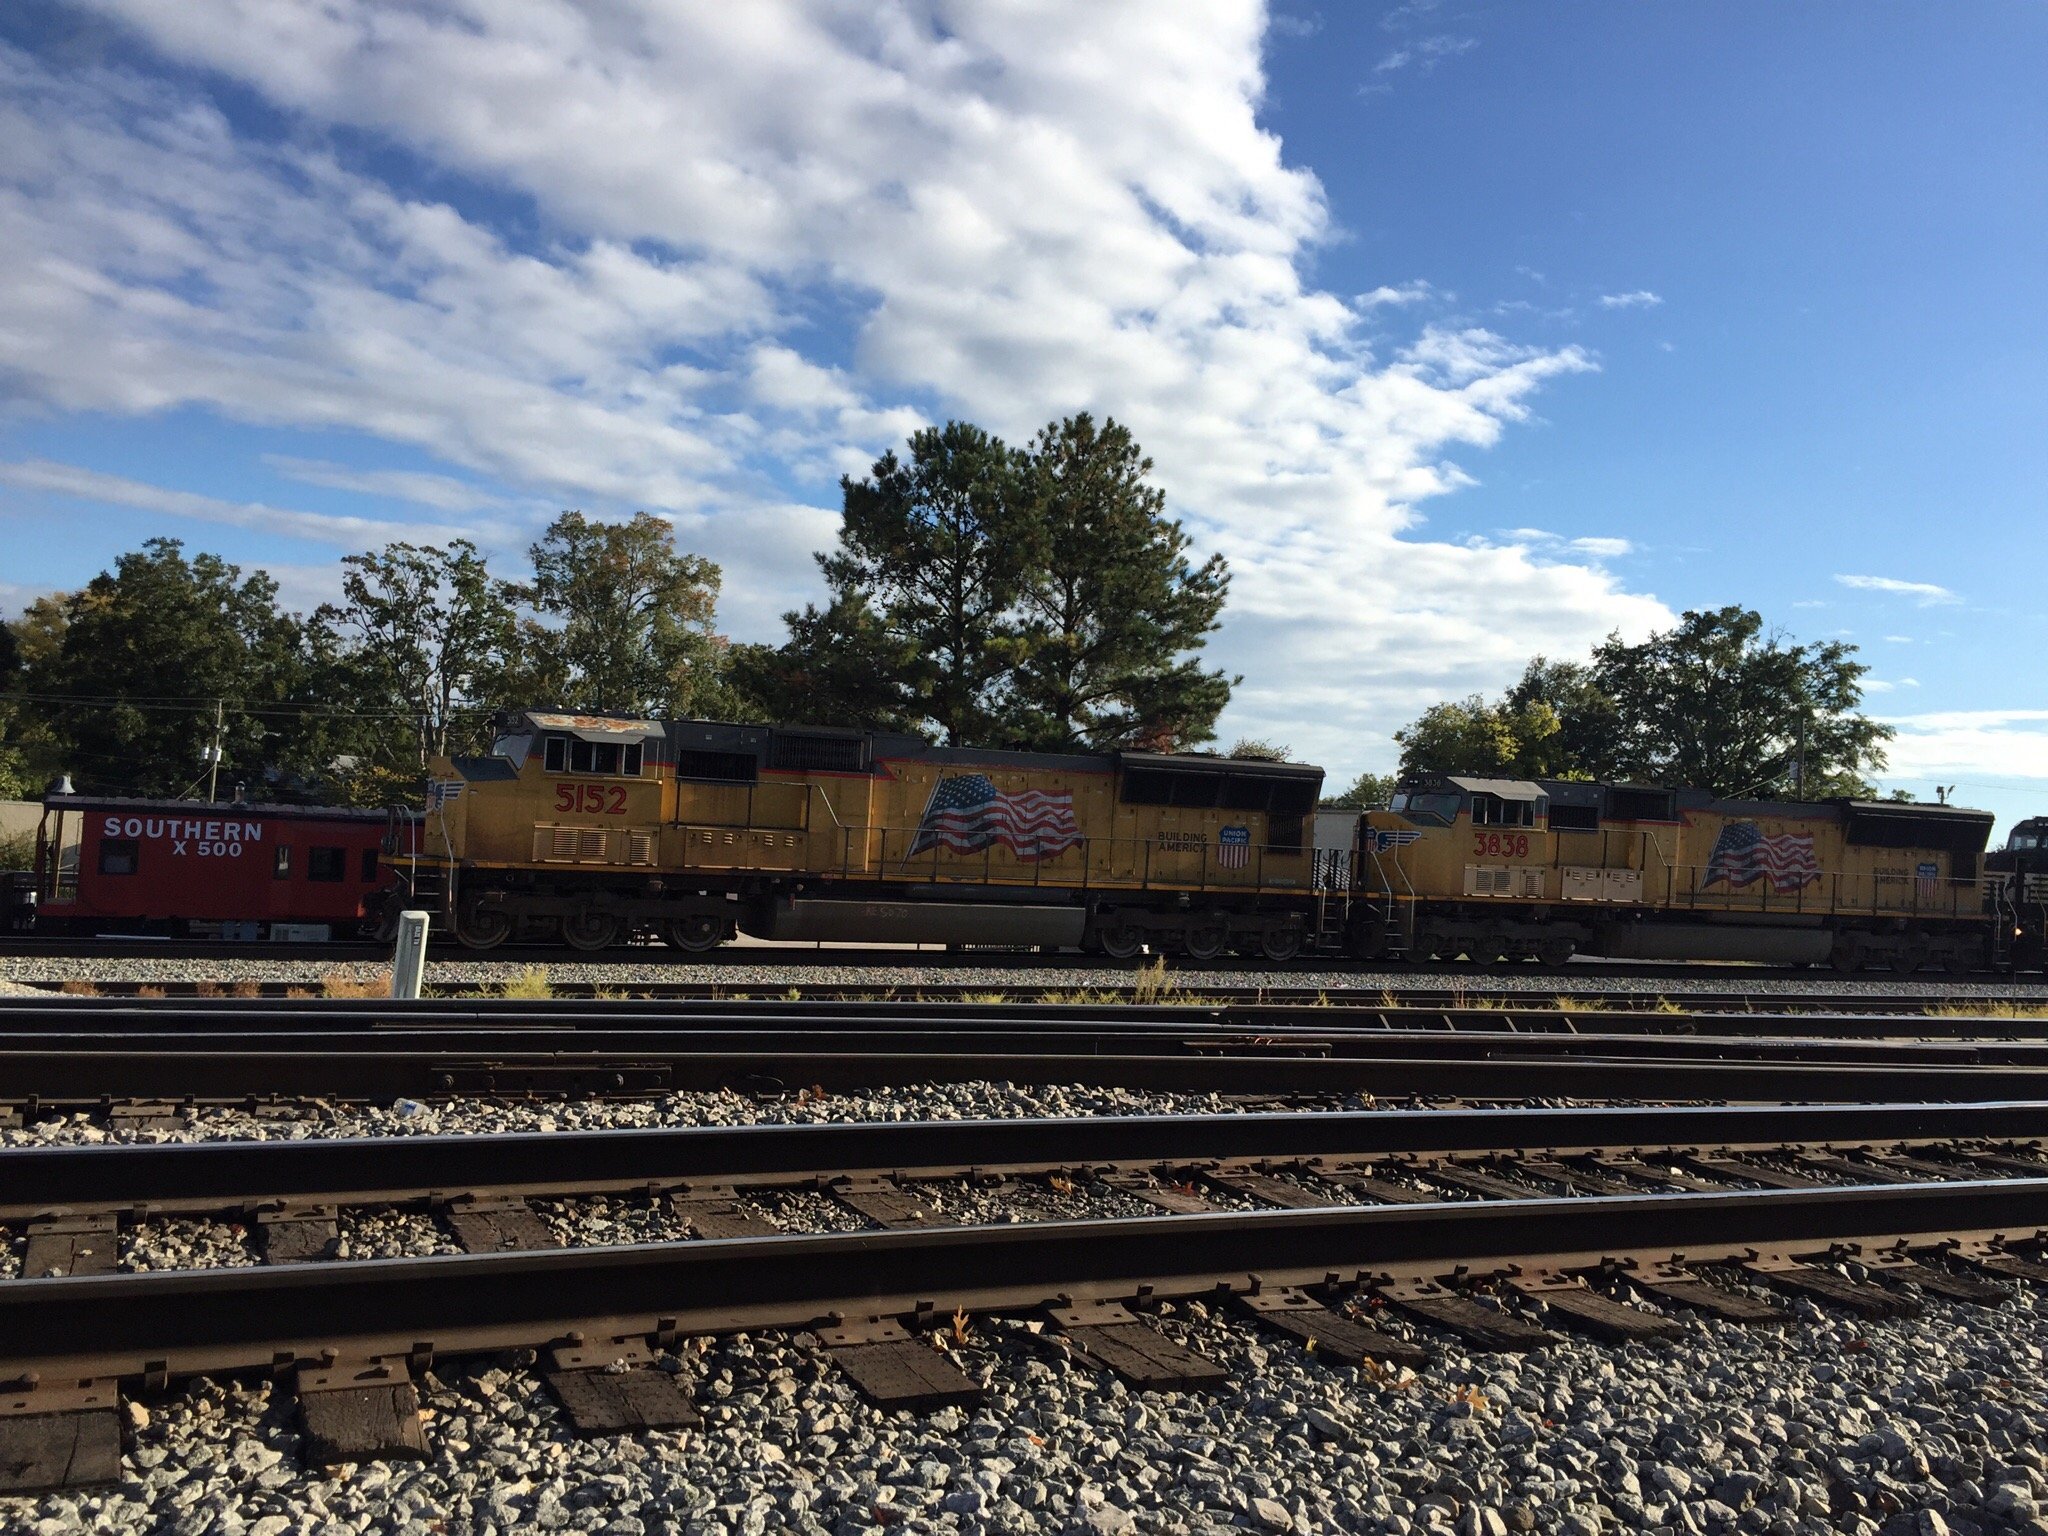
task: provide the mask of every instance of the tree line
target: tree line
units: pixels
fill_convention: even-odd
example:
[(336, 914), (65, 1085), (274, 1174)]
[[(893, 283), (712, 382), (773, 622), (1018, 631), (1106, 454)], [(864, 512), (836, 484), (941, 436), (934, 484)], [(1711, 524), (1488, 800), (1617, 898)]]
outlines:
[(252, 795), (373, 805), (414, 798), (431, 756), (483, 750), (493, 709), (523, 704), (639, 715), (794, 721), (904, 730), (947, 743), (1048, 750), (1180, 749), (1206, 743), (1237, 679), (1201, 663), (1198, 654), (1218, 624), (1230, 577), (1220, 555), (1196, 564), (1139, 447), (1122, 425), (1083, 414), (1050, 424), (1022, 449), (961, 421), (919, 432), (862, 476), (843, 478), (839, 545), (819, 557), (829, 598), (786, 615), (783, 643), (733, 645), (718, 631), (719, 565), (676, 547), (670, 523), (645, 513), (614, 523), (564, 511), (529, 549), (530, 572), (506, 580), (472, 543), (395, 544), (342, 559), (341, 598), (304, 615), (283, 609), (275, 580), (167, 538), (151, 539), (77, 591), (44, 596), (0, 630), (0, 796), (32, 796), (62, 771), (83, 791), (188, 795), (213, 776)]

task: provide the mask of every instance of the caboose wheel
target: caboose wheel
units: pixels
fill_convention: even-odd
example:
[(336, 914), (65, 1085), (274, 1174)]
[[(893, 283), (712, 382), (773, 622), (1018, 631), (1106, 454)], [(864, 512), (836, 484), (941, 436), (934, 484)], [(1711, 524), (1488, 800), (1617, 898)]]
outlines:
[(726, 940), (726, 925), (722, 920), (703, 914), (687, 914), (669, 918), (663, 923), (661, 931), (665, 941), (672, 946), (688, 952), (705, 952), (719, 947)]
[(511, 936), (514, 925), (513, 914), (500, 908), (471, 904), (458, 911), (454, 925), (456, 937), (467, 948), (482, 950), (495, 948)]
[(1229, 935), (1227, 926), (1221, 919), (1199, 920), (1187, 930), (1185, 937), (1185, 952), (1188, 958), (1205, 961), (1214, 959), (1222, 954), (1228, 943)]
[(581, 906), (563, 917), (561, 928), (563, 940), (570, 947), (583, 951), (595, 951), (609, 947), (617, 941), (622, 928), (617, 914), (592, 906)]

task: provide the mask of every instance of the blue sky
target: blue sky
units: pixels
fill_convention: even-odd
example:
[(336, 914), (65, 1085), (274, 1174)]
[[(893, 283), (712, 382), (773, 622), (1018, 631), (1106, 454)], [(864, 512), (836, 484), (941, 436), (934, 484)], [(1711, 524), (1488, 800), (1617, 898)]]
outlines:
[(1612, 628), (1638, 636), (1682, 608), (1745, 602), (1802, 638), (1848, 637), (1874, 666), (1871, 709), (1901, 722), (1891, 781), (2020, 815), (2048, 807), (2048, 702), (2036, 677), (2048, 380), (2041, 365), (2048, 244), (2048, 10), (2030, 4), (1641, 6), (1124, 4), (811, 6), (316, 5), (307, 0), (33, 1), (0, 14), (0, 330), (0, 601), (76, 584), (146, 536), (164, 532), (275, 572), (300, 605), (332, 590), (338, 556), (389, 537), (474, 536), (507, 566), (556, 508), (660, 511), (728, 570), (725, 623), (742, 638), (773, 638), (834, 527), (835, 480), (923, 421), (963, 414), (1011, 436), (1083, 407), (1133, 424), (1180, 516), (1239, 573), (1217, 654), (1247, 677), (1224, 730), (1279, 738), (1341, 774), (1392, 763), (1391, 732), (1434, 698), (1504, 685), (1531, 651), (1574, 655)]

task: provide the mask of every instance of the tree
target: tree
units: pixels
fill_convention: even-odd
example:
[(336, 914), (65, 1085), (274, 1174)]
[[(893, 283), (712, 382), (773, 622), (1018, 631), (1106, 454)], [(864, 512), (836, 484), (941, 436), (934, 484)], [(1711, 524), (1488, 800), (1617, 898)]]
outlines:
[(239, 568), (207, 553), (186, 558), (180, 541), (157, 537), (63, 601), (62, 625), (46, 626), (62, 636), (29, 672), (27, 692), (44, 698), (31, 707), (43, 726), (65, 742), (67, 759), (81, 788), (163, 795), (184, 794), (206, 780), (203, 752), (214, 739), (217, 704), (222, 712), (220, 783), (285, 784), (312, 757), (307, 716), (297, 703), (308, 672), (303, 626), (276, 606), (277, 585), (262, 571), (243, 578)]
[(738, 717), (875, 730), (911, 730), (920, 711), (907, 681), (916, 657), (909, 641), (892, 632), (859, 595), (845, 592), (822, 609), (815, 605), (783, 615), (790, 634), (784, 646), (744, 645), (732, 648), (727, 674)]
[(1517, 708), (1506, 701), (1490, 703), (1477, 693), (1463, 700), (1436, 705), (1394, 735), (1402, 750), (1399, 773), (1403, 777), (1427, 772), (1517, 778), (1550, 776), (1553, 763), (1550, 746), (1559, 733), (1559, 719), (1549, 704), (1537, 699)]
[[(1760, 614), (1735, 605), (1711, 611), (1687, 611), (1673, 629), (1631, 646), (1613, 635), (1593, 652), (1593, 681), (1614, 703), (1617, 720), (1614, 769), (1619, 776), (1707, 790), (1721, 796), (1868, 794), (1865, 774), (1882, 768), (1891, 729), (1858, 713), (1867, 666), (1855, 661), (1856, 647), (1837, 641), (1792, 646), (1777, 632), (1766, 634)], [(1803, 757), (1804, 785), (1796, 782)]]
[(713, 561), (676, 550), (670, 523), (642, 511), (625, 523), (603, 523), (569, 510), (561, 514), (532, 547), (533, 582), (515, 591), (549, 624), (524, 630), (532, 676), (553, 682), (562, 692), (550, 701), (572, 708), (655, 717), (692, 715), (714, 708), (721, 698), (720, 675), (726, 647), (713, 628), (722, 572)]
[(877, 659), (899, 669), (882, 674), (900, 691), (906, 716), (929, 727), (949, 745), (985, 743), (999, 736), (1007, 707), (1003, 685), (1027, 648), (1013, 611), (1038, 554), (1037, 531), (1028, 507), (1019, 455), (970, 423), (955, 422), (912, 435), (908, 462), (886, 452), (866, 479), (842, 478), (843, 516), (838, 550), (819, 559), (834, 599), (827, 612), (835, 645), (870, 638), (883, 641)]
[(1257, 738), (1241, 737), (1229, 747), (1223, 755), (1231, 759), (1287, 763), (1295, 761), (1290, 746)]
[(322, 692), (349, 700), (354, 718), (348, 740), (354, 768), (345, 776), (349, 799), (372, 804), (412, 797), (431, 757), (478, 749), (491, 704), (507, 702), (498, 688), (522, 647), (512, 588), (492, 578), (474, 545), (459, 539), (445, 548), (399, 543), (343, 559), (343, 601), (316, 612), (316, 633), (332, 632), (340, 646), (325, 671), (333, 680)]
[(57, 593), (38, 597), (20, 616), (0, 626), (0, 648), (12, 661), (0, 671), (0, 799), (33, 799), (65, 766), (64, 742), (51, 728), (48, 710), (34, 699), (23, 701), (8, 696), (32, 692), (36, 681), (50, 676), (50, 664), (61, 652), (67, 594)]
[[(1502, 703), (1510, 718), (1523, 723), (1518, 729), (1523, 736), (1540, 738), (1525, 742), (1518, 756), (1533, 777), (1601, 780), (1613, 777), (1620, 722), (1614, 702), (1599, 685), (1589, 664), (1550, 660), (1539, 654), (1529, 662), (1522, 676), (1504, 695)], [(1544, 709), (1556, 723), (1555, 731), (1540, 734), (1536, 729)]]
[(1183, 654), (1200, 648), (1217, 625), (1230, 579), (1221, 554), (1193, 566), (1182, 525), (1164, 516), (1164, 493), (1146, 481), (1152, 466), (1123, 425), (1082, 414), (1046, 426), (1034, 441), (1027, 469), (1028, 508), (1038, 527), (1029, 547), (1037, 556), (1020, 587), (1023, 656), (1013, 675), (1015, 717), (1011, 732), (1018, 745), (1039, 750), (1115, 750), (1143, 741), (1184, 746), (1208, 740), (1236, 680)]
[(1364, 811), (1388, 808), (1397, 782), (1395, 776), (1375, 774), (1368, 771), (1361, 773), (1351, 785), (1340, 793), (1320, 800), (1321, 808)]

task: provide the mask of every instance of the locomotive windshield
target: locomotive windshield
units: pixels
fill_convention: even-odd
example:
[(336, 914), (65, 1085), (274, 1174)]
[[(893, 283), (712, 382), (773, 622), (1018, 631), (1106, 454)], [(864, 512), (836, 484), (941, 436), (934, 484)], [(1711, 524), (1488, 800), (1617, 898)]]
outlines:
[(1461, 808), (1461, 798), (1458, 794), (1401, 792), (1394, 795), (1391, 802), (1391, 809), (1414, 820), (1430, 821), (1447, 826), (1454, 821)]

